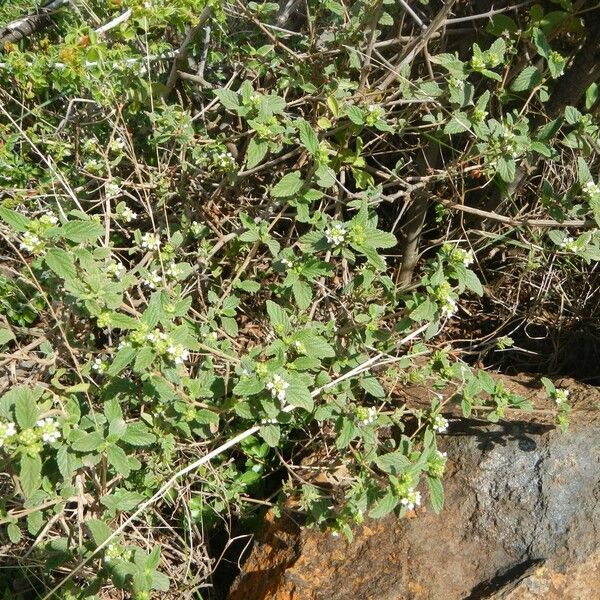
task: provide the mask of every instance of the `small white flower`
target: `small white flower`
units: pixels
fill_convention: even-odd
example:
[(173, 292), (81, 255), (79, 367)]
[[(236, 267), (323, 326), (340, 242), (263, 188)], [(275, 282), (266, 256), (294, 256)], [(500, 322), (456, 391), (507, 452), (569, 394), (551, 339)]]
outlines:
[(339, 223), (335, 223), (327, 227), (325, 231), (325, 235), (328, 242), (329, 243), (334, 246), (338, 246), (342, 244), (345, 240), (347, 232), (343, 225)]
[(119, 185), (113, 182), (107, 182), (104, 189), (106, 198), (109, 199), (117, 198), (121, 193), (121, 189)]
[(181, 364), (189, 358), (189, 351), (180, 345), (171, 345), (167, 348), (167, 352), (170, 356), (174, 363), (178, 365)]
[(107, 272), (112, 275), (115, 279), (120, 280), (125, 274), (127, 270), (120, 262), (116, 261), (111, 261), (107, 268)]
[(420, 492), (414, 490), (414, 488), (410, 488), (407, 492), (405, 496), (400, 500), (401, 505), (405, 507), (408, 511), (412, 511), (421, 504), (421, 496)]
[(123, 339), (121, 339), (117, 347), (119, 349), (121, 349), (131, 347), (131, 343), (129, 340)]
[(47, 418), (38, 420), (37, 425), (41, 430), (42, 435), (42, 439), (44, 443), (53, 443), (60, 439), (61, 435), (60, 431), (58, 430), (58, 426), (55, 419), (49, 417)]
[[(362, 412), (359, 417), (363, 417), (357, 422), (361, 425), (367, 426), (374, 422), (377, 418), (377, 411), (375, 407), (368, 407), (366, 410), (366, 413)], [(365, 411), (365, 410), (362, 406), (362, 411)]]
[(7, 440), (16, 434), (16, 425), (12, 422), (9, 421), (5, 422), (0, 422), (0, 447), (2, 447)]
[(595, 183), (591, 179), (584, 184), (583, 189), (584, 194), (590, 198), (593, 198), (600, 195), (600, 186)]
[(557, 405), (560, 405), (567, 402), (570, 394), (570, 391), (565, 389), (556, 389), (555, 394), (555, 401)]
[(289, 383), (284, 380), (279, 374), (275, 374), (270, 381), (266, 384), (266, 388), (271, 391), (272, 398), (277, 398), (282, 404), (285, 400), (287, 387), (289, 387)]
[(56, 225), (58, 222), (58, 218), (54, 213), (50, 212), (47, 212), (39, 218), (41, 222), (51, 225)]
[(34, 254), (40, 251), (43, 247), (43, 243), (38, 236), (29, 232), (23, 233), (20, 243), (20, 248), (25, 251)]
[(162, 277), (160, 275), (157, 271), (150, 271), (147, 278), (143, 280), (143, 284), (152, 289), (156, 289), (156, 287), (161, 285), (162, 281)]
[(153, 233), (143, 233), (141, 241), (141, 247), (150, 250), (159, 250), (161, 243), (160, 236)]
[(433, 430), (437, 433), (442, 433), (446, 432), (449, 424), (448, 420), (441, 415), (436, 415), (434, 419), (432, 424)]
[(125, 147), (125, 141), (119, 138), (116, 138), (111, 141), (110, 146), (110, 150), (116, 153), (123, 150)]
[(101, 374), (103, 373), (107, 370), (107, 366), (105, 362), (100, 358), (95, 358), (91, 368), (95, 371)]
[(452, 317), (456, 313), (458, 306), (456, 302), (453, 298), (449, 297), (445, 299), (445, 300), (441, 307), (441, 311), (442, 315), (448, 318)]
[(120, 215), (123, 220), (128, 223), (132, 221), (133, 220), (137, 219), (138, 215), (129, 207), (127, 205), (122, 211)]
[(197, 237), (201, 236), (204, 230), (204, 227), (199, 223), (195, 221), (191, 223), (190, 228), (191, 233), (196, 237)]
[(306, 349), (303, 343), (297, 340), (293, 342), (293, 345), (295, 349), (298, 353), (305, 353), (306, 351)]
[(210, 332), (205, 336), (207, 340), (213, 342), (217, 341), (218, 337), (217, 333), (213, 331), (211, 332)]
[(281, 262), (282, 265), (288, 269), (291, 269), (294, 265), (294, 264), (291, 260), (286, 258), (282, 258), (280, 262)]

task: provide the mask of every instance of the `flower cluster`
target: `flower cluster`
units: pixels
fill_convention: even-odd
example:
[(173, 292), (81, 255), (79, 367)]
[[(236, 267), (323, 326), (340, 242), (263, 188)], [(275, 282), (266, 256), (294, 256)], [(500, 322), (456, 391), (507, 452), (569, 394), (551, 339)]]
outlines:
[(570, 394), (569, 390), (563, 389), (556, 389), (554, 394), (554, 398), (557, 405), (567, 404)]
[(272, 398), (277, 398), (281, 403), (285, 402), (286, 395), (286, 391), (290, 384), (284, 380), (280, 375), (274, 374), (271, 380), (266, 384), (266, 388), (271, 391)]
[(113, 199), (118, 197), (121, 193), (121, 187), (117, 183), (113, 182), (106, 182), (104, 189), (105, 195), (107, 199)]
[(25, 232), (22, 237), (20, 241), (20, 248), (25, 251), (31, 254), (37, 254), (43, 250), (45, 245), (38, 235), (31, 232)]
[(438, 302), (440, 310), (442, 315), (449, 318), (456, 313), (458, 306), (456, 301), (452, 294), (452, 288), (448, 282), (443, 282), (435, 289), (434, 296)]
[(437, 433), (442, 433), (446, 432), (449, 424), (448, 420), (441, 415), (436, 415), (432, 421), (432, 426), (433, 430)]
[(117, 211), (117, 216), (123, 220), (124, 222), (129, 223), (134, 220), (139, 216), (128, 206), (121, 207), (121, 209)]
[(570, 252), (576, 252), (578, 248), (577, 249), (577, 244), (576, 240), (572, 237), (568, 236), (564, 236), (564, 237), (560, 243), (560, 247), (564, 249), (565, 251)]
[(52, 418), (48, 417), (47, 418), (41, 419), (37, 421), (37, 426), (43, 442), (48, 444), (56, 442), (61, 436), (56, 420)]
[(148, 232), (142, 235), (140, 246), (145, 249), (150, 250), (158, 250), (161, 245), (160, 235)]
[(167, 353), (173, 362), (177, 365), (183, 364), (189, 357), (189, 351), (181, 345), (175, 345), (171, 344), (167, 349)]
[(101, 358), (97, 357), (98, 358), (95, 358), (92, 364), (91, 369), (95, 371), (100, 374), (101, 374), (105, 373), (107, 369), (107, 365)]
[(145, 339), (151, 343), (154, 347), (154, 350), (160, 355), (165, 355), (173, 362), (177, 365), (183, 364), (189, 357), (189, 351), (179, 344), (175, 344), (169, 337), (168, 334), (157, 328), (146, 334)]
[(413, 511), (415, 508), (421, 504), (421, 494), (412, 487), (406, 491), (404, 496), (400, 500), (400, 504), (404, 507), (409, 511)]
[(437, 450), (434, 456), (429, 459), (427, 466), (427, 472), (433, 477), (441, 478), (444, 473), (446, 467), (447, 459), (447, 453)]
[(583, 185), (583, 193), (589, 201), (591, 200), (600, 198), (600, 185), (597, 184), (590, 180)]
[(370, 126), (374, 125), (374, 124), (383, 119), (385, 113), (384, 109), (380, 106), (375, 104), (371, 104), (366, 107), (367, 113), (365, 119), (365, 123)]
[(107, 267), (107, 272), (111, 275), (117, 280), (119, 280), (126, 274), (127, 270), (123, 264), (117, 261), (111, 261)]
[(334, 246), (338, 246), (342, 244), (345, 240), (347, 233), (346, 229), (342, 223), (332, 223), (325, 231), (325, 235), (328, 243)]
[(356, 408), (355, 413), (356, 423), (363, 426), (367, 426), (373, 423), (377, 418), (377, 412), (376, 408), (372, 407), (363, 407), (361, 406)]
[(0, 421), (0, 447), (4, 446), (12, 437), (16, 435), (16, 427), (14, 423), (10, 421)]
[(226, 152), (222, 151), (213, 153), (212, 158), (212, 163), (215, 168), (220, 171), (227, 172), (232, 171), (235, 167), (236, 162), (234, 157), (231, 152)]
[(474, 261), (474, 256), (471, 250), (463, 250), (462, 248), (456, 247), (449, 243), (445, 243), (442, 247), (442, 251), (445, 255), (448, 261), (451, 262), (460, 264), (461, 262), (465, 267), (469, 267)]

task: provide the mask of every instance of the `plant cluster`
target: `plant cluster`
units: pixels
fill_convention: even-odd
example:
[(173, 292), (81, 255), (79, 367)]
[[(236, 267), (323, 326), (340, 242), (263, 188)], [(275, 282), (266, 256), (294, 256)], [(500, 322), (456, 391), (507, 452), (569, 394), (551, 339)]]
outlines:
[[(514, 349), (514, 323), (546, 320), (543, 301), (515, 317), (524, 295), (550, 289), (554, 277), (582, 280), (600, 256), (600, 187), (594, 174), (600, 133), (591, 112), (598, 102), (598, 86), (590, 84), (582, 101), (547, 115), (583, 44), (590, 42), (589, 21), (568, 1), (495, 11), (482, 19), (461, 2), (436, 25), (436, 9), (422, 2), (418, 13), (431, 25), (424, 29), (393, 0), (246, 2), (238, 0), (95, 0), (62, 5), (27, 38), (6, 40), (0, 50), (0, 244), (1, 363), (19, 367), (0, 399), (0, 461), (3, 473), (0, 512), (5, 557), (41, 598), (101, 598), (115, 588), (137, 600), (187, 593), (209, 598), (213, 565), (207, 551), (212, 529), (235, 520), (249, 523), (259, 509), (299, 510), (310, 523), (352, 537), (352, 527), (368, 517), (403, 516), (428, 501), (436, 512), (444, 508), (443, 476), (448, 459), (439, 439), (463, 416), (497, 421), (530, 405), (493, 378), (472, 356)], [(562, 428), (568, 423), (568, 393), (543, 380)], [(0, 24), (18, 20), (34, 6), (22, 0), (0, 6)], [(411, 385), (427, 385), (432, 392), (426, 405), (407, 403), (400, 392)], [(477, 24), (460, 44), (454, 31), (461, 20)], [(501, 315), (492, 332), (476, 329), (492, 311)], [(573, 294), (560, 304), (579, 318)], [(542, 175), (532, 188), (524, 175), (537, 169)], [(588, 315), (598, 308), (590, 292)]]

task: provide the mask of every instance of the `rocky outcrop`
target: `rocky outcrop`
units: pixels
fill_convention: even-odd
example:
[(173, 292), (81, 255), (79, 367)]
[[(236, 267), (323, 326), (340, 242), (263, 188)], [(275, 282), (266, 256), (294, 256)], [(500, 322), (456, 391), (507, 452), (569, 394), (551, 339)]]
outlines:
[(290, 515), (278, 520), (269, 515), (264, 529), (230, 593), (230, 600), (447, 600), (488, 598), (508, 600), (594, 600), (600, 597), (600, 410), (600, 391), (571, 381), (560, 384), (570, 388), (573, 407), (569, 431), (563, 434), (553, 426), (552, 407), (533, 381), (523, 377), (506, 383), (517, 392), (532, 399), (536, 410), (495, 425), (479, 420), (454, 419), (442, 445), (450, 457), (445, 481), (446, 505), (441, 515), (435, 515), (426, 505), (402, 521), (392, 517), (379, 521), (367, 520), (356, 532), (352, 544), (329, 533), (301, 528)]

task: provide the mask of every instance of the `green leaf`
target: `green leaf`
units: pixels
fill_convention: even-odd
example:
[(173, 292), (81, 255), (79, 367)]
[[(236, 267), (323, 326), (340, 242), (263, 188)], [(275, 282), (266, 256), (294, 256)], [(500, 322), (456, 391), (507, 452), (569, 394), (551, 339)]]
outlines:
[(427, 478), (429, 489), (431, 503), (434, 511), (438, 514), (442, 511), (444, 504), (444, 490), (443, 486), (441, 482), (438, 478), (428, 477)]
[(276, 332), (281, 335), (288, 333), (291, 329), (291, 322), (285, 310), (275, 303), (270, 300), (267, 300), (266, 305), (267, 311), (271, 324)]
[(124, 347), (119, 350), (115, 356), (107, 372), (111, 376), (115, 376), (128, 366), (133, 360), (136, 355), (137, 351), (134, 347)]
[(497, 162), (497, 172), (500, 177), (503, 181), (508, 183), (513, 181), (515, 177), (516, 165), (514, 160), (500, 157)]
[(246, 165), (247, 169), (251, 169), (259, 164), (264, 158), (268, 152), (269, 146), (268, 142), (263, 141), (259, 141), (252, 137), (248, 145), (246, 157)]
[(286, 106), (286, 101), (282, 97), (272, 94), (262, 96), (259, 108), (259, 118), (270, 117), (276, 114), (282, 114)]
[(381, 248), (385, 249), (392, 248), (397, 245), (397, 240), (394, 234), (377, 229), (365, 229), (366, 245), (370, 246), (377, 249)]
[(360, 125), (364, 125), (364, 118), (363, 111), (359, 107), (350, 105), (345, 108), (345, 112), (349, 119), (355, 124)]
[(128, 458), (123, 449), (116, 445), (112, 445), (108, 447), (106, 452), (108, 461), (115, 469), (117, 473), (121, 475), (126, 479), (129, 475), (131, 470)]
[(261, 426), (259, 432), (261, 436), (270, 447), (277, 447), (279, 443), (281, 431), (279, 426), (274, 424), (266, 424), (268, 425)]
[(543, 57), (547, 59), (550, 55), (551, 49), (545, 36), (541, 29), (534, 27), (532, 31), (532, 39), (537, 50), (539, 54)]
[(387, 473), (391, 473), (395, 475), (399, 474), (406, 470), (411, 464), (409, 459), (400, 451), (395, 451), (377, 457), (375, 460), (376, 465), (383, 471)]
[(295, 124), (299, 132), (299, 136), (302, 143), (304, 145), (311, 155), (315, 156), (318, 152), (319, 148), (319, 141), (315, 132), (309, 123), (303, 119), (298, 119)]
[(14, 334), (9, 330), (5, 328), (0, 328), (0, 345), (4, 345), (15, 338)]
[(412, 320), (417, 321), (428, 321), (432, 319), (435, 315), (437, 311), (437, 305), (429, 299), (425, 299), (422, 303), (417, 306), (410, 314), (409, 316)]
[(146, 425), (141, 422), (128, 424), (127, 430), (121, 439), (121, 441), (134, 446), (148, 446), (156, 442), (156, 435), (151, 432)]
[(309, 412), (314, 411), (314, 400), (307, 386), (294, 378), (289, 381), (289, 386), (286, 391), (286, 401), (290, 404), (296, 407), (302, 408)]
[(127, 429), (127, 425), (125, 421), (121, 418), (116, 418), (110, 422), (108, 436), (108, 441), (115, 442), (123, 437)]
[(93, 431), (92, 433), (87, 433), (82, 437), (72, 442), (71, 446), (75, 451), (88, 453), (97, 451), (104, 443), (104, 437), (99, 431)]
[(518, 92), (527, 91), (542, 82), (542, 75), (536, 67), (532, 66), (528, 66), (515, 78), (510, 87), (511, 91)]
[(29, 390), (27, 390), (17, 398), (15, 405), (15, 415), (17, 423), (21, 429), (27, 429), (35, 427), (39, 417), (39, 410), (36, 402), (32, 394)]
[(453, 114), (451, 119), (444, 128), (444, 134), (450, 135), (460, 133), (466, 131), (471, 127), (471, 123), (466, 114), (461, 112), (456, 112), (458, 113)]
[(311, 286), (306, 282), (298, 278), (292, 285), (292, 291), (295, 300), (298, 306), (302, 310), (306, 310), (311, 304), (313, 296)]
[(388, 490), (384, 497), (377, 502), (374, 507), (369, 513), (369, 517), (377, 519), (382, 518), (388, 515), (395, 509), (398, 504), (399, 500), (392, 491), (393, 490)]
[(235, 319), (231, 317), (221, 316), (221, 323), (222, 327), (226, 334), (232, 337), (237, 337), (239, 332), (238, 325)]
[(373, 396), (377, 398), (383, 398), (386, 394), (384, 389), (379, 382), (376, 377), (372, 376), (366, 376), (361, 378), (359, 382), (360, 386), (368, 393)]
[(336, 447), (340, 450), (346, 448), (349, 444), (359, 433), (357, 428), (352, 420), (346, 417), (342, 417), (337, 424), (339, 430), (339, 434), (336, 440)]
[(92, 241), (103, 235), (105, 231), (104, 226), (94, 221), (70, 221), (60, 228), (57, 234), (75, 243), (80, 243)]
[(77, 273), (72, 254), (59, 248), (52, 248), (47, 253), (45, 257), (45, 261), (48, 267), (58, 276), (65, 280), (76, 279)]
[(255, 377), (242, 377), (238, 382), (233, 389), (233, 393), (239, 396), (249, 396), (257, 394), (263, 391), (264, 387), (263, 383), (259, 379)]
[(238, 94), (228, 89), (219, 89), (215, 90), (215, 94), (218, 98), (223, 106), (229, 110), (236, 111), (240, 107)]
[(137, 373), (142, 373), (152, 364), (156, 357), (156, 352), (150, 347), (144, 347), (139, 350), (136, 356), (133, 369)]
[(472, 291), (479, 296), (483, 296), (484, 291), (481, 283), (478, 277), (473, 271), (469, 269), (465, 269), (465, 278), (464, 283), (466, 288)]
[(7, 534), (9, 539), (12, 544), (16, 544), (19, 543), (22, 537), (21, 531), (17, 523), (10, 523), (7, 527)]
[(66, 483), (70, 483), (75, 469), (75, 458), (69, 451), (68, 446), (64, 445), (57, 450), (56, 459), (57, 465), (60, 473)]
[(271, 196), (276, 197), (288, 197), (297, 193), (302, 187), (304, 183), (298, 170), (283, 176), (275, 186), (271, 189)]
[(249, 293), (255, 293), (257, 292), (262, 288), (258, 282), (249, 280), (244, 280), (242, 281), (237, 281), (235, 285), (236, 288)]
[(120, 512), (133, 510), (143, 501), (144, 497), (141, 493), (129, 491), (121, 488), (115, 491), (111, 494), (102, 496), (99, 501), (108, 509), (111, 517)]
[(330, 358), (335, 356), (335, 350), (327, 341), (324, 337), (320, 336), (312, 331), (307, 329), (298, 332), (292, 336), (292, 341), (299, 341), (304, 347), (308, 356), (315, 358)]
[(21, 487), (26, 497), (28, 497), (40, 487), (42, 482), (41, 469), (42, 471), (42, 463), (40, 455), (36, 454), (32, 456), (28, 454), (22, 454), (20, 461), (20, 473), (19, 478)]
[(91, 538), (97, 547), (104, 543), (113, 533), (111, 528), (103, 521), (99, 519), (88, 519), (85, 523), (88, 530)]
[(14, 230), (18, 232), (22, 233), (26, 232), (31, 221), (30, 219), (13, 210), (0, 206), (0, 218), (6, 223)]

